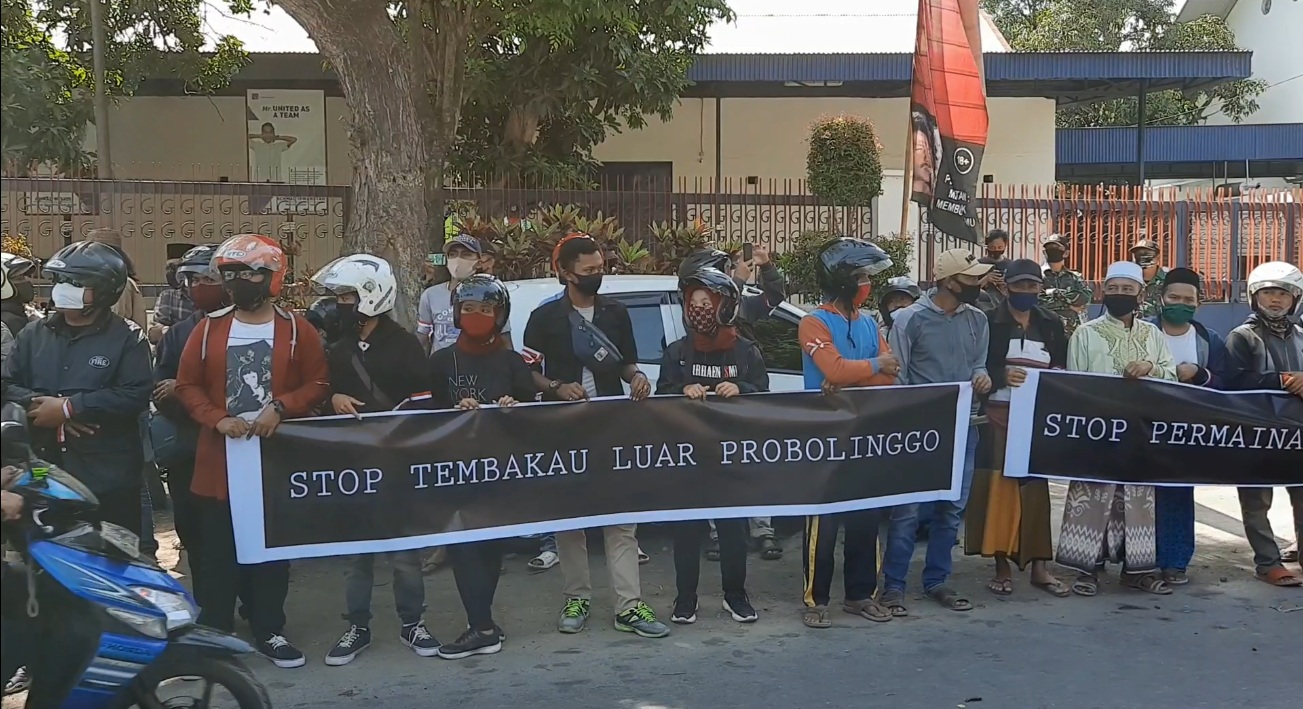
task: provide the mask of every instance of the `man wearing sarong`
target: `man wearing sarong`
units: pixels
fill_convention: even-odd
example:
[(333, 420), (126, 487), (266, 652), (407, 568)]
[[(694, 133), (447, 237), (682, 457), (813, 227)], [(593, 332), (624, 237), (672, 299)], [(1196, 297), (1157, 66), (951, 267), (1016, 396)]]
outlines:
[[(1109, 561), (1122, 564), (1122, 581), (1130, 587), (1161, 595), (1171, 594), (1171, 586), (1160, 577), (1156, 556), (1155, 525), (1155, 495), (1154, 486), (1072, 481), (1069, 486), (1056, 562), (1080, 573), (1071, 590), (1081, 596), (1095, 596), (1099, 589), (1099, 573)], [(1133, 262), (1115, 262), (1107, 270), (1103, 301), (1105, 313), (1079, 327), (1070, 338), (1067, 362), (1068, 370), (1123, 376), (1132, 380), (1150, 377), (1176, 381), (1177, 375), (1173, 358), (1160, 329), (1137, 315), (1146, 281), (1140, 266)]]

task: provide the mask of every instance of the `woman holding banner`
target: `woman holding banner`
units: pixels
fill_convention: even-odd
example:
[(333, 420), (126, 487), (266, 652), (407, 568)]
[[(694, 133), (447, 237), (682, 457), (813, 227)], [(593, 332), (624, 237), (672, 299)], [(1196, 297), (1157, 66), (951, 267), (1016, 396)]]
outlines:
[[(1159, 576), (1155, 537), (1155, 492), (1153, 486), (1072, 481), (1069, 486), (1056, 562), (1080, 573), (1071, 590), (1081, 596), (1095, 596), (1100, 588), (1098, 575), (1107, 562), (1121, 563), (1124, 583), (1131, 588), (1161, 595), (1171, 594), (1171, 586)], [(1150, 377), (1177, 381), (1176, 365), (1160, 329), (1137, 316), (1145, 281), (1140, 265), (1129, 261), (1112, 263), (1106, 274), (1103, 303), (1107, 313), (1080, 326), (1069, 339), (1068, 370), (1122, 376), (1131, 379)]]
[(1043, 478), (1016, 479), (1003, 477), (1004, 454), (1012, 389), (1025, 383), (1028, 369), (1062, 369), (1066, 367), (1068, 340), (1061, 317), (1038, 305), (1044, 278), (1039, 263), (1026, 258), (1009, 262), (1004, 276), (1009, 295), (986, 312), (990, 331), (987, 365), (993, 392), (984, 406), (992, 435), (981, 438), (990, 467), (974, 474), (965, 524), (965, 554), (995, 558), (996, 572), (987, 587), (994, 595), (1007, 596), (1013, 592), (1011, 562), (1023, 571), (1031, 564), (1031, 585), (1059, 598), (1069, 595), (1069, 589), (1047, 571), (1046, 563), (1054, 557), (1051, 533), (1051, 508), (1048, 481)]

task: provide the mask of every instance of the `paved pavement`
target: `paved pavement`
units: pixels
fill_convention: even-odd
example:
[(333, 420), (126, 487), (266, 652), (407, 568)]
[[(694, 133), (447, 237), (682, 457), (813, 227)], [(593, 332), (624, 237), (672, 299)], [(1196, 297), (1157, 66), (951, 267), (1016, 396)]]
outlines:
[[(1056, 599), (1019, 581), (1013, 596), (1000, 599), (983, 590), (990, 568), (979, 558), (959, 558), (953, 583), (977, 605), (969, 614), (946, 611), (917, 596), (911, 599), (911, 617), (875, 625), (837, 611), (832, 630), (809, 631), (798, 620), (800, 558), (791, 552), (779, 563), (752, 558), (750, 586), (761, 620), (742, 627), (719, 611), (718, 577), (711, 564), (704, 564), (701, 620), (659, 641), (619, 634), (612, 627), (602, 558), (594, 556), (595, 610), (592, 626), (579, 636), (562, 636), (552, 629), (562, 586), (559, 567), (537, 577), (525, 573), (525, 557), (510, 560), (499, 590), (498, 617), (510, 637), (502, 654), (453, 662), (418, 657), (399, 644), (387, 579), (381, 574), (375, 596), (377, 639), (371, 648), (348, 667), (327, 668), (320, 659), (342, 630), (342, 571), (338, 562), (316, 560), (295, 565), (287, 634), (310, 655), (306, 668), (282, 671), (259, 659), (249, 659), (279, 709), (345, 707), (412, 709), (431, 707), (566, 709), (713, 709), (727, 707), (824, 707), (1022, 709), (1210, 708), (1296, 705), (1303, 687), (1298, 669), (1303, 653), (1303, 610), (1303, 590), (1271, 588), (1249, 577), (1249, 558), (1233, 490), (1199, 490), (1199, 552), (1191, 571), (1193, 583), (1164, 598), (1118, 588), (1112, 577), (1097, 598)], [(442, 639), (453, 639), (466, 624), (448, 571), (428, 576), (429, 628)], [(666, 540), (653, 532), (643, 539), (654, 560), (643, 569), (645, 599), (666, 616), (673, 599), (673, 572)], [(1279, 493), (1272, 517), (1279, 535), (1290, 529), (1288, 509)]]

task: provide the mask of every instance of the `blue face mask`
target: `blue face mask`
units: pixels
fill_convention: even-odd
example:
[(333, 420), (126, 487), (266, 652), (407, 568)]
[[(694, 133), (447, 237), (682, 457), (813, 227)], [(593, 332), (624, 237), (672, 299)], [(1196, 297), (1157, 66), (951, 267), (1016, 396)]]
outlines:
[(1011, 292), (1008, 296), (1008, 302), (1011, 308), (1020, 312), (1027, 312), (1037, 305), (1039, 298), (1039, 294), (1033, 293), (1025, 293)]

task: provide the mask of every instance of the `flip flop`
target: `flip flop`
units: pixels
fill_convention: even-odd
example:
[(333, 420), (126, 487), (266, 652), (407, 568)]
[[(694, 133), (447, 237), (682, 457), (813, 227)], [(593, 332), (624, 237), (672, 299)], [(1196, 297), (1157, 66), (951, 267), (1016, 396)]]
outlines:
[(1283, 562), (1288, 563), (1297, 563), (1300, 559), (1297, 541), (1295, 544), (1288, 548), (1283, 552), (1281, 557)]
[(995, 595), (1000, 596), (1010, 596), (1013, 592), (1013, 584), (1012, 579), (993, 579), (985, 586), (989, 591)]
[(808, 627), (816, 629), (826, 629), (832, 626), (827, 606), (816, 606), (805, 608), (802, 615), (802, 622)]
[(903, 591), (892, 589), (883, 592), (879, 599), (879, 603), (888, 610), (893, 617), (903, 617), (908, 616), (908, 610), (904, 602), (905, 597)]
[(556, 552), (550, 551), (543, 551), (528, 562), (528, 568), (531, 573), (541, 573), (555, 566), (559, 563), (559, 556)]
[(1296, 587), (1303, 586), (1303, 579), (1292, 573), (1283, 567), (1279, 566), (1267, 570), (1266, 572), (1259, 572), (1255, 573), (1255, 577), (1264, 582), (1277, 587)]
[(1048, 582), (1039, 583), (1034, 581), (1030, 582), (1032, 586), (1045, 592), (1057, 598), (1064, 598), (1070, 595), (1072, 591), (1060, 580), (1055, 578)]
[(773, 537), (765, 537), (760, 540), (759, 545), (760, 550), (759, 555), (764, 560), (778, 560), (782, 558), (783, 550), (776, 542)]
[(1148, 573), (1126, 579), (1125, 585), (1129, 588), (1157, 595), (1170, 595), (1174, 592), (1170, 585), (1166, 582), (1158, 575), (1152, 573)]
[(1081, 575), (1071, 585), (1071, 592), (1084, 597), (1093, 597), (1097, 595), (1099, 591), (1099, 582), (1097, 576)]
[(859, 616), (870, 621), (880, 623), (892, 621), (893, 617), (890, 611), (871, 599), (859, 601), (846, 601), (843, 606), (843, 610), (847, 613)]
[(637, 557), (639, 565), (644, 565), (650, 562), (650, 556), (647, 554), (639, 547), (637, 551)]
[(1162, 571), (1162, 579), (1170, 585), (1175, 586), (1185, 585), (1190, 583), (1190, 579), (1185, 571), (1177, 569), (1166, 569)]
[(925, 592), (925, 595), (933, 600), (943, 607), (953, 611), (962, 612), (966, 612), (972, 610), (973, 606), (969, 600), (959, 595), (957, 591), (945, 585), (940, 585)]

